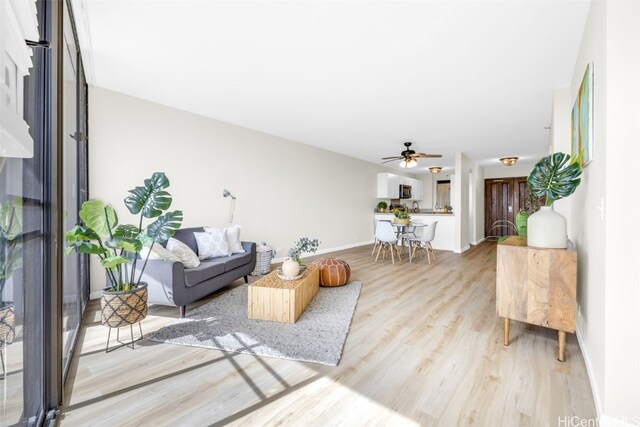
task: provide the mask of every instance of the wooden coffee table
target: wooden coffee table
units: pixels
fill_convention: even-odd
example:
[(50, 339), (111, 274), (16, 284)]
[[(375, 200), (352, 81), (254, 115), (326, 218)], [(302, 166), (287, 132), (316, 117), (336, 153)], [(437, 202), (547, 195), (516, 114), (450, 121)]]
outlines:
[(248, 286), (248, 315), (249, 319), (265, 320), (288, 323), (295, 323), (318, 292), (319, 286), (319, 268), (314, 265), (309, 265), (304, 272), (302, 277), (297, 280), (286, 281), (279, 278), (276, 271), (272, 272)]

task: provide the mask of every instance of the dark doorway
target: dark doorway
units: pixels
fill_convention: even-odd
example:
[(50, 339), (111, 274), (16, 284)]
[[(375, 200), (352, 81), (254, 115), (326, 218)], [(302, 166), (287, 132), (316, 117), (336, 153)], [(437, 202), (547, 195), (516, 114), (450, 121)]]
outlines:
[(515, 217), (520, 209), (524, 209), (530, 214), (537, 211), (542, 202), (537, 198), (530, 196), (527, 184), (527, 177), (515, 177), (513, 178), (498, 178), (485, 180), (485, 235), (487, 239), (495, 239), (501, 236), (516, 234), (515, 228), (505, 225), (497, 228), (493, 226), (499, 221), (509, 221), (515, 224)]

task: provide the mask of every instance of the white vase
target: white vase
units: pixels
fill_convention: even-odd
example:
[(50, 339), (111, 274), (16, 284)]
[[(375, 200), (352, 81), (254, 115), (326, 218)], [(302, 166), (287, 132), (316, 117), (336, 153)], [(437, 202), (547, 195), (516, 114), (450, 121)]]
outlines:
[(540, 248), (567, 248), (567, 226), (566, 219), (560, 214), (554, 211), (551, 206), (542, 206), (539, 211), (529, 216), (527, 223), (527, 240), (529, 246)]
[(284, 259), (284, 261), (281, 268), (282, 268), (282, 272), (284, 276), (289, 277), (295, 277), (299, 274), (300, 268), (300, 267), (299, 263), (295, 261), (288, 257)]

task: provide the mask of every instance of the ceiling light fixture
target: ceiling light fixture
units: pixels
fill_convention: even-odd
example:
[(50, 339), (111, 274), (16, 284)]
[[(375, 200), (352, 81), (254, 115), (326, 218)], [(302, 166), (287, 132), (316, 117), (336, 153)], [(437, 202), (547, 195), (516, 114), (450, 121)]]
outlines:
[(519, 158), (517, 157), (504, 157), (499, 159), (502, 164), (506, 166), (511, 166), (515, 165)]
[(433, 174), (437, 174), (441, 172), (442, 171), (442, 167), (434, 166), (433, 167), (429, 167), (429, 171)]
[(403, 168), (412, 168), (416, 166), (417, 166), (417, 161), (414, 159), (408, 159), (410, 160), (405, 159), (401, 161), (399, 165)]

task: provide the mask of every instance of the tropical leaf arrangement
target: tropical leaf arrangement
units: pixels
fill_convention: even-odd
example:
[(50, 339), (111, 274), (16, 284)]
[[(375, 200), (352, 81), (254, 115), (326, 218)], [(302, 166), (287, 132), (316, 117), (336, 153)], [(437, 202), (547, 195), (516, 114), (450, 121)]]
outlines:
[[(74, 251), (78, 253), (97, 255), (107, 271), (111, 290), (119, 292), (135, 289), (139, 285), (151, 251), (147, 255), (136, 278), (136, 267), (139, 257), (138, 255), (144, 247), (152, 248), (154, 244), (163, 242), (169, 239), (181, 225), (183, 217), (182, 211), (164, 212), (172, 205), (172, 197), (166, 190), (170, 185), (169, 180), (163, 172), (156, 172), (149, 178), (144, 180), (144, 185), (133, 188), (124, 200), (124, 204), (132, 214), (140, 216), (138, 225), (120, 224), (115, 209), (110, 205), (98, 200), (91, 200), (84, 202), (79, 213), (82, 222), (65, 233), (68, 245), (66, 251), (67, 255)], [(144, 229), (142, 220), (146, 219), (156, 219)]]
[(533, 195), (539, 197), (545, 197), (545, 205), (550, 206), (554, 201), (559, 200), (573, 194), (581, 181), (582, 168), (580, 165), (580, 157), (572, 157), (566, 153), (558, 152), (546, 157), (539, 161), (534, 167), (528, 178), (528, 185)]
[(301, 253), (315, 253), (317, 250), (321, 242), (317, 239), (310, 239), (306, 237), (302, 237), (295, 243), (293, 247), (289, 249), (288, 256), (299, 263), (301, 262)]

